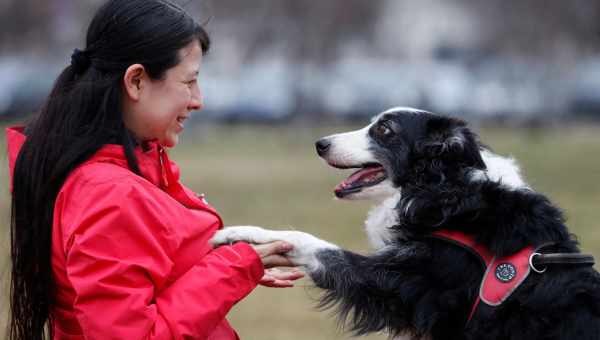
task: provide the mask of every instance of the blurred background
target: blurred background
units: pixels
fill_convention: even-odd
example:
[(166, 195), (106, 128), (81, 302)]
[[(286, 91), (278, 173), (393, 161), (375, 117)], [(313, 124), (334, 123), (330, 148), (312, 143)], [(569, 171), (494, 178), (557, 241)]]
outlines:
[[(345, 175), (322, 164), (313, 151), (313, 142), (320, 136), (351, 129), (367, 123), (371, 116), (391, 106), (410, 106), (466, 118), (486, 143), (500, 153), (517, 157), (530, 184), (564, 209), (570, 229), (579, 236), (584, 251), (600, 257), (600, 208), (600, 2), (591, 0), (369, 0), (252, 0), (195, 0), (178, 2), (207, 27), (214, 43), (204, 62), (200, 77), (205, 99), (205, 110), (194, 114), (181, 143), (171, 154), (182, 165), (184, 182), (198, 192), (205, 192), (229, 225), (250, 224), (305, 230), (361, 253), (370, 251), (361, 227), (370, 204), (333, 201), (332, 189)], [(84, 48), (86, 27), (103, 0), (0, 0), (0, 126), (24, 122), (42, 103), (58, 73), (69, 63), (74, 48)], [(331, 314), (314, 309), (319, 292), (305, 279), (294, 289), (278, 290), (259, 288), (236, 307), (229, 318), (244, 339), (346, 339), (351, 336), (339, 328)], [(0, 195), (0, 278), (4, 287), (0, 296), (0, 328), (7, 317), (9, 194), (6, 156), (2, 156)], [(385, 339), (384, 335), (373, 335), (368, 339)]]

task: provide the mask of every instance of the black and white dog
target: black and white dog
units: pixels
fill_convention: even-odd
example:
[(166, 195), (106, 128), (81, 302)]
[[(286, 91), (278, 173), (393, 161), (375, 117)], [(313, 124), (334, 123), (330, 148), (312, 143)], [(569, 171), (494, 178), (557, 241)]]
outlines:
[[(304, 266), (315, 284), (324, 290), (323, 306), (337, 306), (339, 315), (356, 334), (384, 331), (399, 339), (540, 339), (582, 340), (600, 339), (600, 276), (589, 264), (583, 265), (575, 260), (569, 263), (569, 256), (579, 253), (577, 244), (566, 228), (562, 214), (548, 199), (525, 184), (514, 161), (494, 154), (480, 143), (477, 137), (461, 120), (407, 108), (394, 108), (380, 114), (366, 127), (356, 131), (325, 137), (317, 142), (317, 152), (330, 166), (359, 169), (335, 188), (336, 196), (343, 199), (372, 199), (378, 202), (366, 220), (367, 234), (377, 252), (367, 256), (350, 252), (303, 232), (266, 230), (258, 227), (230, 227), (218, 232), (212, 240), (214, 245), (242, 241), (260, 244), (283, 239), (296, 247), (286, 255), (297, 265)], [(526, 275), (496, 305), (479, 302), (484, 286), (482, 280), (488, 269), (473, 253), (447, 240), (431, 236), (440, 231), (458, 232), (471, 239), (496, 259), (509, 257), (528, 247), (542, 253), (561, 253), (566, 260), (549, 261), (535, 268), (530, 255), (526, 270), (504, 263), (495, 270), (498, 279), (510, 281), (524, 271)]]

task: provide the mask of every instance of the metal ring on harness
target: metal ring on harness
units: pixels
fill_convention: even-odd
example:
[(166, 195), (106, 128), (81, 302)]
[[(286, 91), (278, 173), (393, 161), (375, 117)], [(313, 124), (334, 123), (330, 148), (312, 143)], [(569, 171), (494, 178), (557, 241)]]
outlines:
[(542, 270), (536, 268), (533, 264), (533, 260), (534, 256), (541, 256), (542, 254), (535, 252), (531, 254), (529, 258), (529, 264), (532, 270), (540, 274), (544, 273), (547, 269), (547, 267), (543, 267), (545, 268)]

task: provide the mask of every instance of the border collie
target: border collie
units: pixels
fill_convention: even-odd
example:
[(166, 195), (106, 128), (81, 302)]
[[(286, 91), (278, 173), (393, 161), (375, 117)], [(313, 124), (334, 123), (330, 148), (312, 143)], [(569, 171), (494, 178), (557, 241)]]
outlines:
[[(318, 153), (331, 167), (359, 169), (335, 188), (335, 195), (341, 199), (371, 199), (378, 203), (370, 212), (366, 221), (366, 230), (375, 252), (366, 256), (351, 252), (309, 234), (297, 231), (274, 231), (251, 226), (225, 228), (217, 233), (211, 242), (216, 245), (240, 241), (259, 243), (283, 240), (295, 245), (287, 255), (296, 265), (303, 266), (316, 285), (324, 290), (321, 306), (336, 307), (340, 319), (357, 335), (383, 331), (398, 339), (528, 339), (556, 339), (567, 340), (600, 339), (600, 275), (591, 266), (568, 260), (570, 256), (580, 256), (577, 243), (567, 229), (561, 212), (543, 195), (534, 191), (524, 182), (514, 161), (497, 155), (484, 146), (462, 120), (408, 108), (394, 108), (380, 114), (364, 129), (321, 138), (316, 145)], [(472, 250), (435, 236), (440, 231), (461, 233), (496, 259), (509, 258), (525, 248), (536, 249), (529, 259), (526, 270), (504, 263), (496, 269), (496, 278), (510, 280), (521, 271), (526, 271), (526, 276), (495, 304), (480, 302), (485, 285), (482, 280), (488, 269)], [(567, 259), (535, 266), (531, 258), (542, 253), (554, 253)]]

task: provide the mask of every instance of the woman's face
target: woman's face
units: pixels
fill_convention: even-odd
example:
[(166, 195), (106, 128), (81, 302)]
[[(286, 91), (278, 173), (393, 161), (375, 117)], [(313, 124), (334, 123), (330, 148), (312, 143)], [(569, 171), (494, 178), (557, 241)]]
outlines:
[(202, 51), (198, 42), (194, 41), (179, 51), (181, 63), (167, 70), (162, 79), (158, 80), (153, 80), (146, 76), (141, 80), (138, 95), (135, 101), (126, 106), (124, 118), (126, 127), (131, 131), (139, 141), (155, 140), (164, 147), (173, 147), (179, 142), (179, 134), (184, 130), (184, 122), (189, 116), (191, 111), (201, 109), (203, 104), (198, 80)]

